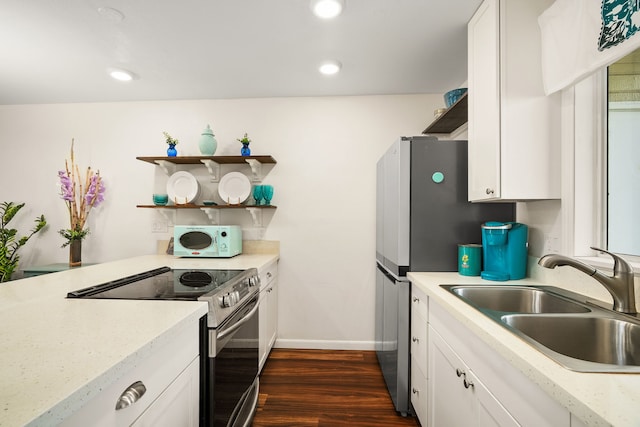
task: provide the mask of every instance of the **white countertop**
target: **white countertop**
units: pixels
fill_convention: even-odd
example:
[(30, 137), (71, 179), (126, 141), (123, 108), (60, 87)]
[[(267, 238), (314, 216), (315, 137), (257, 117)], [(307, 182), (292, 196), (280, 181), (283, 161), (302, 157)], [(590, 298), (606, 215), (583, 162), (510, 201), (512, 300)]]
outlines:
[(166, 255), (151, 255), (84, 267), (62, 272), (22, 279), (0, 284), (0, 426), (50, 426), (72, 413), (143, 358), (149, 355), (153, 348), (166, 343), (180, 326), (198, 319), (208, 311), (205, 302), (168, 301), (96, 300), (66, 299), (66, 294), (71, 291), (163, 266), (179, 269), (235, 269), (258, 268), (277, 259), (275, 254), (239, 255), (230, 259), (200, 259), (178, 258)]
[(447, 291), (439, 287), (440, 284), (463, 284), (542, 285), (546, 284), (528, 279), (505, 282), (494, 282), (483, 280), (479, 277), (462, 276), (457, 273), (408, 273), (411, 282), (449, 312), (526, 376), (539, 386), (588, 426), (640, 426), (640, 374), (583, 373), (571, 371), (561, 366), (495, 322)]

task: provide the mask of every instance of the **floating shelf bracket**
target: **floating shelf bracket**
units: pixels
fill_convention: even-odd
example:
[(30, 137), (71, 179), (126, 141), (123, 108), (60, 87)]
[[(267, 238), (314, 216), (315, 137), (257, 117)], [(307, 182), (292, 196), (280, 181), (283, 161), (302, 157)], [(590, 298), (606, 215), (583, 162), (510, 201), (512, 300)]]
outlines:
[(215, 208), (212, 208), (206, 207), (204, 208), (199, 208), (204, 212), (205, 212), (209, 219), (212, 225), (219, 225), (220, 221), (220, 210)]
[(156, 211), (160, 213), (165, 219), (167, 221), (167, 225), (172, 227), (175, 223), (175, 217), (176, 213), (174, 209), (157, 209)]
[(262, 175), (262, 164), (259, 160), (255, 159), (245, 159), (246, 162), (250, 165), (252, 172), (253, 175), (251, 181), (254, 182), (258, 182), (262, 181), (263, 176)]
[(155, 163), (163, 169), (167, 175), (172, 175), (176, 170), (176, 165), (168, 161), (164, 160), (155, 160)]
[(219, 182), (220, 178), (220, 164), (210, 159), (201, 159), (200, 161), (206, 166), (209, 172), (212, 177), (211, 182)]
[(253, 221), (254, 228), (255, 227), (262, 228), (263, 226), (263, 211), (261, 208), (251, 207), (247, 207), (246, 210), (251, 214)]

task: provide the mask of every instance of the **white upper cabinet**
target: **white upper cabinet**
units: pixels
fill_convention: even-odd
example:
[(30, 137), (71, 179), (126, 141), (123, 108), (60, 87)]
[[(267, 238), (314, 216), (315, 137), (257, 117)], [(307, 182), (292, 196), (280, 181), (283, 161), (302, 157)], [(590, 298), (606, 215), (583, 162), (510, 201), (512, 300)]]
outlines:
[(485, 0), (468, 24), (468, 88), (469, 121), (468, 128), (469, 150), (469, 201), (507, 201), (553, 199), (560, 198), (560, 95), (544, 96), (540, 59), (540, 34), (537, 18), (554, 0)]

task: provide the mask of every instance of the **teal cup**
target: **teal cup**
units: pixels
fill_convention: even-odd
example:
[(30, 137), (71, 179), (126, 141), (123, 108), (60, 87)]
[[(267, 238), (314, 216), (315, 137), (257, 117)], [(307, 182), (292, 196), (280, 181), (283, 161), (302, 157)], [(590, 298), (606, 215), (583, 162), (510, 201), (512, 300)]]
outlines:
[(467, 276), (480, 276), (482, 264), (482, 245), (478, 244), (458, 244), (458, 271), (460, 275)]
[(163, 206), (167, 205), (168, 201), (168, 195), (166, 194), (153, 194), (153, 203), (158, 206)]

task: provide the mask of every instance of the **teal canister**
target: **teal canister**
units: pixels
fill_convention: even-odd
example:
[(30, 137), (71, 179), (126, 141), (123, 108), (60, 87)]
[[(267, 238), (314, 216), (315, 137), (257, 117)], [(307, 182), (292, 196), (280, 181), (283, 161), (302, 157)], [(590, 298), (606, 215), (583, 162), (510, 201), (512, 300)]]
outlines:
[(460, 275), (469, 276), (478, 276), (481, 274), (482, 262), (482, 245), (478, 244), (458, 244), (458, 271)]
[(217, 142), (211, 129), (209, 125), (207, 125), (207, 128), (203, 131), (199, 140), (199, 149), (202, 155), (209, 156), (213, 156), (217, 148)]

